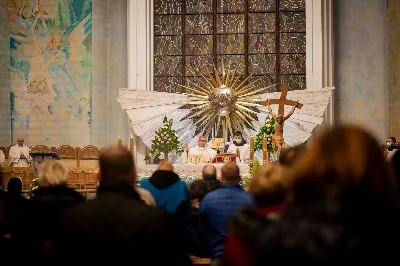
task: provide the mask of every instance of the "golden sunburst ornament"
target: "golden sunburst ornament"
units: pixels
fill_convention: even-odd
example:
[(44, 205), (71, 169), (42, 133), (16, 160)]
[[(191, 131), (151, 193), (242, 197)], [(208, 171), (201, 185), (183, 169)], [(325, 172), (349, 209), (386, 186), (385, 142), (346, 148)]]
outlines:
[(193, 125), (207, 137), (215, 125), (217, 130), (222, 126), (227, 126), (231, 135), (233, 135), (235, 129), (250, 129), (255, 130), (253, 122), (257, 122), (256, 115), (261, 111), (257, 108), (262, 106), (259, 98), (254, 98), (255, 95), (275, 85), (261, 88), (257, 88), (255, 85), (261, 78), (261, 77), (249, 83), (252, 73), (241, 81), (240, 79), (244, 75), (238, 75), (237, 71), (240, 65), (236, 65), (234, 69), (225, 70), (224, 64), (222, 61), (221, 70), (221, 74), (219, 74), (214, 64), (212, 74), (207, 67), (205, 70), (208, 74), (206, 78), (204, 75), (196, 76), (193, 70), (189, 70), (199, 84), (189, 81), (190, 86), (186, 86), (179, 84), (175, 84), (186, 89), (187, 93), (182, 93), (190, 97), (190, 101), (183, 103), (189, 106), (190, 113), (186, 118), (195, 120)]

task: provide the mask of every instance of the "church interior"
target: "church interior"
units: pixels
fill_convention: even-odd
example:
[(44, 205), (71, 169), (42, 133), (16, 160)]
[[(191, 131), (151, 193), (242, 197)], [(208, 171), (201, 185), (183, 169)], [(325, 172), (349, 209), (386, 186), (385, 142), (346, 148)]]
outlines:
[[(177, 176), (188, 185), (204, 177), (206, 165), (212, 165), (219, 177), (225, 170), (225, 163), (234, 162), (241, 177), (240, 185), (247, 189), (256, 170), (276, 163), (286, 156), (285, 148), (308, 147), (330, 136), (333, 144), (344, 145), (347, 140), (338, 136), (347, 132), (341, 125), (363, 129), (377, 143), (387, 162), (399, 147), (396, 138), (400, 138), (400, 1), (394, 0), (0, 0), (0, 185), (6, 191), (8, 182), (17, 176), (22, 182), (21, 194), (28, 198), (33, 197), (40, 184), (41, 163), (47, 161), (61, 161), (66, 168), (67, 185), (88, 200), (94, 198), (98, 190), (102, 154), (112, 147), (125, 148), (134, 159), (136, 184), (147, 183), (165, 162), (170, 162)], [(191, 258), (194, 264), (219, 265), (211, 255)], [(326, 151), (332, 150), (332, 165), (341, 161), (334, 156), (335, 149), (327, 144)], [(325, 133), (331, 129), (337, 137)], [(251, 265), (232, 262), (228, 265)]]

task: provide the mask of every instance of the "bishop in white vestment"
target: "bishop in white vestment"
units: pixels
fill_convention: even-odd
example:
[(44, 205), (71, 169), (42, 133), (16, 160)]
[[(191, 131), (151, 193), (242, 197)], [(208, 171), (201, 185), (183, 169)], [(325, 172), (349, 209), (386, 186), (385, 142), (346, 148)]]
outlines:
[(29, 167), (32, 161), (32, 157), (29, 155), (30, 150), (28, 146), (24, 145), (24, 140), (22, 137), (18, 137), (17, 142), (17, 144), (11, 147), (9, 153), (9, 163), (10, 167)]
[(206, 163), (211, 163), (212, 159), (216, 156), (217, 152), (215, 150), (206, 147), (206, 137), (204, 136), (200, 136), (198, 141), (198, 145), (195, 147), (190, 149), (187, 147), (185, 152), (182, 154), (182, 158), (183, 164)]
[(239, 157), (236, 157), (236, 162), (239, 164), (247, 164), (249, 163), (250, 153), (250, 145), (245, 141), (241, 132), (240, 131), (236, 131), (234, 136), (233, 139), (233, 144), (230, 145), (227, 151), (228, 153), (232, 153), (237, 155)]

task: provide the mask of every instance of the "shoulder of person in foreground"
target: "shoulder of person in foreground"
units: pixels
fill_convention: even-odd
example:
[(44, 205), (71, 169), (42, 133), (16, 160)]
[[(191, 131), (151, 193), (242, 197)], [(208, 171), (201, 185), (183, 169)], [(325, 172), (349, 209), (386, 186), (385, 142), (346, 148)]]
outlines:
[(136, 186), (135, 188), (140, 197), (147, 205), (152, 206), (156, 206), (156, 203), (153, 196), (152, 195), (149, 191), (143, 188)]
[[(178, 264), (174, 261), (185, 261), (189, 258), (181, 252), (185, 250), (183, 245), (184, 241), (178, 230), (171, 215), (167, 212), (159, 208), (148, 206), (142, 202), (138, 201), (136, 205), (132, 205), (132, 211), (123, 216), (124, 221), (121, 220), (108, 210), (100, 210), (98, 204), (93, 204), (97, 199), (70, 208), (62, 213), (61, 217), (58, 224), (52, 248), (54, 254), (65, 253), (65, 249), (70, 250), (75, 242), (85, 237), (85, 231), (89, 226), (101, 225), (95, 230), (100, 232), (106, 229), (107, 224), (113, 223), (117, 224), (121, 221), (121, 226), (131, 223), (131, 226), (124, 229), (124, 236), (136, 235), (136, 240), (143, 239), (152, 243), (152, 249), (157, 251), (163, 258), (167, 262), (172, 262), (176, 265), (187, 265), (185, 264)], [(116, 211), (121, 217), (121, 209)], [(123, 209), (131, 208), (128, 204)], [(100, 224), (104, 222), (104, 227)], [(152, 261), (151, 257), (148, 261)], [(152, 259), (157, 260), (157, 258)]]

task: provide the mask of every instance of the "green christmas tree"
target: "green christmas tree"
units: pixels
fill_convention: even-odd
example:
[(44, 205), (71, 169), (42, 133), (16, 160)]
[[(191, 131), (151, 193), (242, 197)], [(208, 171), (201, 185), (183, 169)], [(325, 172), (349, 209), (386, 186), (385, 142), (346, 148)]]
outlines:
[(275, 123), (275, 119), (272, 118), (268, 115), (265, 120), (264, 124), (256, 135), (255, 138), (255, 142), (254, 146), (255, 151), (262, 150), (263, 140), (264, 136), (267, 136), (267, 148), (268, 152), (273, 153), (276, 151), (272, 148), (272, 137), (275, 132), (274, 127)]
[(180, 144), (178, 139), (178, 135), (176, 133), (172, 128), (173, 119), (168, 120), (168, 118), (164, 116), (163, 122), (163, 126), (156, 131), (154, 138), (151, 145), (150, 151), (147, 155), (145, 159), (148, 160), (161, 153), (169, 153), (175, 150), (179, 154), (183, 153), (183, 149)]

